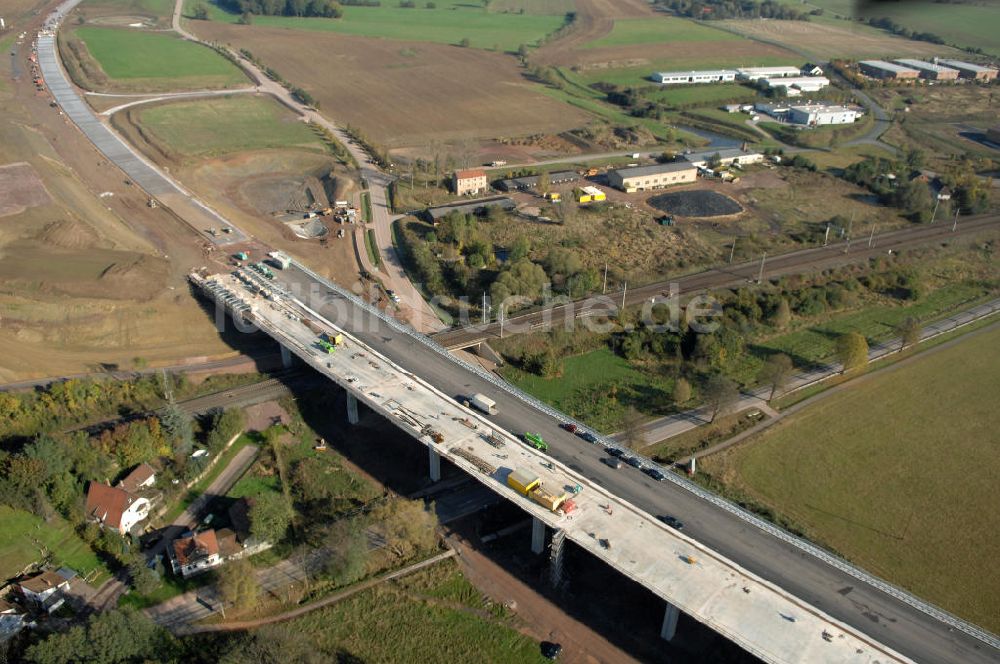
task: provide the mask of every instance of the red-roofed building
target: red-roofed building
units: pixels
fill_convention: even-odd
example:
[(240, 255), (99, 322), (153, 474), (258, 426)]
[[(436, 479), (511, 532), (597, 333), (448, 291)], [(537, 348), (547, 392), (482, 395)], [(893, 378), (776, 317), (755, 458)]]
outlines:
[(150, 500), (135, 495), (123, 489), (92, 481), (89, 485), (86, 503), (86, 514), (87, 518), (97, 522), (107, 528), (122, 533), (130, 532), (139, 522), (147, 517), (150, 507)]
[(468, 169), (466, 170), (459, 170), (454, 173), (453, 182), (453, 187), (456, 194), (461, 195), (474, 195), (487, 190), (487, 173), (482, 169)]
[(143, 489), (151, 487), (155, 484), (155, 469), (147, 463), (142, 463), (134, 469), (123, 479), (116, 486), (127, 492), (134, 494), (138, 493)]
[(173, 571), (180, 574), (185, 578), (207, 571), (222, 564), (218, 539), (214, 530), (207, 530), (202, 532), (181, 537), (173, 541), (169, 551)]

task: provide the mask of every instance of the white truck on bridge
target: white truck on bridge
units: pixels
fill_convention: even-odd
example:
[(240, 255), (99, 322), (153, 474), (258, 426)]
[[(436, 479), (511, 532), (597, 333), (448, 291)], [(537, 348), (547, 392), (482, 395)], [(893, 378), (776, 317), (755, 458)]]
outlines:
[(487, 414), (491, 415), (495, 415), (498, 411), (496, 402), (493, 400), (480, 393), (473, 394), (469, 400), (470, 405)]

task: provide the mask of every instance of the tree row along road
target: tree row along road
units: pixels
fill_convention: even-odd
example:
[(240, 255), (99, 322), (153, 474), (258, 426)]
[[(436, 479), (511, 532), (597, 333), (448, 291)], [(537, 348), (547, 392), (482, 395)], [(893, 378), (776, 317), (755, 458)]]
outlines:
[[(308, 293), (311, 286), (320, 286), (320, 313), (399, 365), (418, 375), (447, 394), (483, 393), (498, 399), (501, 411), (491, 419), (510, 432), (537, 431), (549, 442), (551, 455), (650, 514), (672, 513), (683, 518), (691, 535), (720, 554), (888, 646), (921, 662), (996, 662), (998, 652), (980, 638), (953, 627), (950, 622), (882, 590), (756, 525), (732, 509), (724, 509), (683, 482), (657, 483), (633, 470), (615, 471), (600, 462), (603, 451), (558, 428), (559, 421), (544, 408), (497, 386), (491, 377), (445, 357), (424, 338), (390, 324), (323, 282), (320, 278), (296, 265), (278, 275), (282, 283)], [(59, 65), (53, 39), (38, 40), (40, 61), (44, 48), (53, 67), (43, 68), (46, 78), (66, 78)], [(58, 92), (49, 84), (60, 104), (80, 99), (67, 81)], [(175, 211), (184, 219), (189, 207), (202, 204), (186, 192), (188, 206)], [(127, 174), (132, 165), (127, 154), (121, 163), (112, 158)], [(59, 7), (62, 14), (76, 3), (71, 0)]]
[[(825, 247), (798, 250), (768, 258), (764, 262), (763, 279), (792, 274), (807, 273), (838, 266), (901, 250), (1000, 228), (1000, 215), (993, 214), (960, 219), (954, 232), (952, 222), (940, 221), (934, 224), (899, 230), (877, 235), (869, 247), (869, 237), (832, 243)], [(710, 290), (754, 283), (760, 274), (761, 263), (760, 259), (708, 269), (701, 272), (628, 289), (624, 294), (626, 305), (635, 305), (668, 296), (672, 285), (676, 287), (679, 295), (691, 295)], [(592, 296), (567, 304), (562, 304), (505, 319), (503, 326), (504, 336), (534, 331), (570, 319), (615, 314), (621, 304), (623, 291), (617, 290), (602, 296)], [(498, 321), (485, 326), (481, 325), (453, 329), (431, 335), (436, 342), (447, 348), (463, 348), (501, 335), (501, 326)]]

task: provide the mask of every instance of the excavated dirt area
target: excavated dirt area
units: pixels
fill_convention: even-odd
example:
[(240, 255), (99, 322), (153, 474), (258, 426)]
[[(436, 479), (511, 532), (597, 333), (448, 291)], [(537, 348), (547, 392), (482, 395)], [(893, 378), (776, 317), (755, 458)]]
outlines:
[(698, 189), (694, 190), (680, 191), (654, 196), (647, 200), (647, 204), (654, 208), (670, 214), (686, 217), (713, 217), (734, 215), (743, 211), (743, 207), (732, 198), (711, 190)]
[(0, 166), (0, 217), (19, 213), (28, 208), (48, 204), (51, 199), (43, 183), (32, 166), (24, 162)]

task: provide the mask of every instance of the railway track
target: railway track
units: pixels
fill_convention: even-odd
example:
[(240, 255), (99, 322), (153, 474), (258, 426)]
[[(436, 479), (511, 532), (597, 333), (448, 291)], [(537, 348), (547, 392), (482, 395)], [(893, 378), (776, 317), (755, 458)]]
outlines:
[[(761, 272), (761, 261), (755, 260), (711, 269), (622, 291), (611, 292), (601, 296), (594, 296), (505, 319), (503, 326), (503, 335), (518, 334), (542, 329), (561, 321), (612, 314), (616, 312), (624, 296), (626, 306), (640, 304), (650, 299), (668, 296), (673, 285), (679, 294), (689, 296), (709, 290), (755, 283)], [(763, 279), (816, 271), (869, 259), (880, 255), (972, 235), (1000, 227), (1000, 214), (961, 219), (954, 231), (952, 223), (945, 222), (889, 232), (876, 236), (871, 240), (864, 238), (780, 254), (764, 261)], [(500, 336), (501, 328), (499, 323), (456, 328), (430, 336), (439, 344), (449, 349), (463, 348)]]

